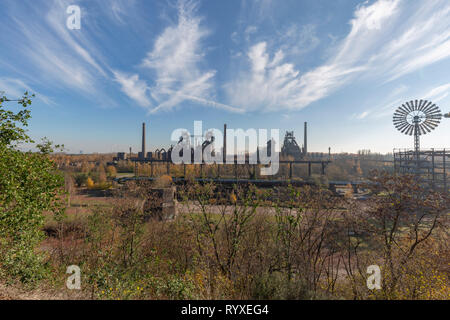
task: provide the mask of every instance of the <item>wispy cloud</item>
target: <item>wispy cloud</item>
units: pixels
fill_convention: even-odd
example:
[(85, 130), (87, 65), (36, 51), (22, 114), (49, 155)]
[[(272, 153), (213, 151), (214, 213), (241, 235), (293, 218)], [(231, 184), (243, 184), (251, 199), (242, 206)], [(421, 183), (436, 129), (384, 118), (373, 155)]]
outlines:
[[(412, 4), (403, 0), (379, 0), (371, 4), (365, 3), (357, 7), (350, 22), (350, 32), (336, 47), (335, 51), (325, 63), (303, 74), (293, 63), (287, 61), (286, 49), (281, 45), (276, 48), (269, 48), (267, 41), (256, 43), (247, 51), (248, 68), (240, 73), (238, 78), (230, 81), (227, 86), (227, 93), (231, 102), (236, 105), (241, 105), (251, 110), (275, 111), (281, 108), (289, 110), (300, 109), (331, 94), (357, 78), (368, 79), (380, 83), (392, 81), (419, 69), (440, 61), (450, 56), (450, 4), (446, 1), (442, 0), (416, 2)], [(362, 114), (364, 119), (369, 114)]]
[(247, 57), (250, 63), (250, 69), (241, 73), (238, 79), (233, 79), (226, 87), (227, 93), (231, 101), (235, 105), (245, 106), (248, 109), (252, 110), (275, 111), (281, 109), (299, 109), (329, 94), (334, 89), (340, 86), (345, 78), (350, 76), (354, 73), (362, 70), (362, 67), (344, 68), (337, 64), (324, 65), (314, 70), (301, 75), (299, 70), (297, 70), (293, 64), (284, 62), (284, 52), (280, 49), (271, 57), (267, 51), (267, 42), (260, 42), (250, 48)]
[(279, 34), (279, 38), (278, 42), (280, 47), (288, 56), (293, 58), (295, 57), (297, 58), (309, 52), (314, 49), (319, 45), (320, 41), (316, 31), (316, 26), (311, 24), (301, 25), (293, 23), (288, 26)]
[[(352, 114), (351, 119), (363, 120), (368, 118), (371, 119), (379, 119), (385, 117), (391, 116), (398, 107), (407, 100), (416, 99), (423, 99), (430, 100), (435, 103), (439, 102), (450, 96), (450, 83), (445, 83), (425, 90), (419, 89), (412, 90), (408, 86), (402, 85), (392, 90), (390, 94), (383, 98), (381, 103), (372, 108), (370, 108), (357, 114)], [(408, 91), (408, 96), (404, 95)]]
[(112, 18), (117, 22), (123, 25), (126, 21), (126, 17), (130, 14), (129, 13), (130, 8), (133, 8), (135, 4), (135, 0), (110, 0), (107, 4), (110, 10), (109, 13)]
[(74, 56), (72, 52), (62, 48), (59, 40), (50, 33), (47, 27), (32, 22), (24, 23), (16, 19), (16, 24), (26, 41), (19, 45), (22, 53), (27, 57), (27, 61), (31, 62), (35, 68), (39, 70), (41, 78), (45, 78), (53, 80), (59, 86), (64, 85), (72, 88), (76, 88), (86, 92), (93, 93), (94, 87), (94, 75)]
[(22, 96), (26, 90), (31, 94), (35, 94), (37, 99), (43, 102), (48, 105), (54, 105), (55, 103), (51, 98), (39, 92), (23, 81), (19, 79), (4, 77), (0, 79), (0, 95), (7, 94), (7, 97), (11, 99), (16, 99), (22, 97)]
[[(24, 77), (31, 79), (42, 87), (48, 87), (48, 83), (52, 83), (52, 90), (59, 89), (74, 90), (91, 99), (104, 102), (110, 105), (115, 104), (103, 90), (105, 84), (111, 81), (111, 71), (96, 42), (93, 38), (87, 23), (82, 23), (82, 30), (69, 30), (66, 26), (67, 15), (66, 10), (69, 5), (73, 4), (73, 1), (63, 0), (55, 0), (36, 6), (27, 6), (25, 10), (23, 6), (14, 4), (6, 6), (10, 21), (5, 32), (9, 32), (8, 43), (27, 64), (21, 67)], [(82, 7), (82, 18), (88, 16), (88, 10)], [(12, 70), (17, 69), (17, 66), (11, 65)]]
[(202, 20), (197, 14), (198, 3), (194, 1), (184, 1), (180, 0), (177, 4), (178, 14), (177, 24), (168, 26), (156, 40), (153, 48), (142, 62), (142, 66), (153, 71), (156, 79), (150, 90), (152, 98), (157, 102), (157, 106), (151, 109), (151, 113), (163, 110), (169, 110), (187, 100), (205, 105), (234, 111), (239, 109), (215, 102), (212, 98), (213, 94), (215, 70), (204, 70), (200, 65), (205, 56), (202, 41), (211, 33), (201, 24)]
[(137, 74), (132, 75), (128, 75), (119, 71), (113, 71), (115, 77), (115, 81), (117, 81), (121, 86), (121, 90), (130, 98), (136, 101), (140, 106), (145, 107), (150, 107), (151, 103), (149, 98), (147, 92), (149, 88), (144, 80), (140, 80)]
[(424, 96), (425, 99), (432, 99), (434, 103), (435, 102), (438, 102), (446, 98), (450, 93), (450, 83), (447, 83), (434, 88), (428, 91)]
[(403, 102), (408, 98), (404, 95), (411, 89), (407, 86), (403, 84), (399, 86), (392, 89), (386, 96), (382, 97), (380, 101), (374, 106), (358, 113), (351, 115), (350, 119), (362, 120), (369, 119), (377, 119), (392, 115), (395, 109)]

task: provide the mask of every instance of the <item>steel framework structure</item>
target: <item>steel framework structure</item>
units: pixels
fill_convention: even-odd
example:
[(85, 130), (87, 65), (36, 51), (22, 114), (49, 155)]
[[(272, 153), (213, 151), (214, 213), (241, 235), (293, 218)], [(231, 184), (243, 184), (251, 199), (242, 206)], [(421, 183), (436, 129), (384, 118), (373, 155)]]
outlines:
[(450, 149), (413, 150), (409, 149), (394, 149), (394, 167), (396, 173), (405, 174), (416, 174), (420, 182), (429, 184), (430, 187), (438, 191), (450, 192)]
[(414, 148), (416, 155), (417, 161), (419, 160), (420, 146), (420, 135), (424, 135), (435, 129), (438, 125), (443, 115), (438, 107), (430, 101), (424, 100), (410, 100), (412, 101), (406, 102), (395, 111), (393, 118), (394, 126), (402, 133), (409, 135), (414, 135)]

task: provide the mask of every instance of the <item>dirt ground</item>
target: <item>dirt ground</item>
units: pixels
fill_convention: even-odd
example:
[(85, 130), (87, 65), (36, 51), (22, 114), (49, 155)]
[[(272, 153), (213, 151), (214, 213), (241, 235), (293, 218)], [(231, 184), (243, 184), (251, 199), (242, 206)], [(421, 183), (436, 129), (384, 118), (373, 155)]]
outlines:
[(83, 292), (75, 290), (61, 290), (49, 289), (40, 286), (39, 288), (31, 290), (27, 290), (14, 285), (7, 285), (3, 283), (0, 283), (0, 300), (83, 300), (88, 298)]

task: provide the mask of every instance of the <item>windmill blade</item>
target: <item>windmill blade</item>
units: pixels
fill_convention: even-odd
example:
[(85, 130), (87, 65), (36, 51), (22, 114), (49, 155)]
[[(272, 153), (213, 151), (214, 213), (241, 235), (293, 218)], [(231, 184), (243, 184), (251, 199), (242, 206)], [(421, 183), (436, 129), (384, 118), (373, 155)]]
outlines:
[(401, 126), (405, 124), (409, 124), (406, 122), (402, 122), (404, 121), (400, 122), (394, 122), (394, 126), (397, 126), (395, 127)]
[(419, 126), (419, 130), (421, 131), (421, 135), (425, 135), (427, 132), (425, 129), (425, 128), (421, 123)]
[(429, 116), (431, 117), (427, 117), (426, 116), (425, 121), (427, 121), (433, 122), (440, 123), (441, 119), (442, 118), (437, 117), (433, 117)]
[(442, 118), (442, 114), (433, 114), (435, 115), (431, 114), (433, 115), (428, 115), (424, 118), (426, 119), (430, 119), (441, 120)]
[(394, 122), (394, 126), (397, 127), (398, 127), (408, 124), (408, 122), (400, 121), (402, 122)]
[(437, 107), (436, 107), (431, 110), (427, 112), (427, 114), (431, 114), (435, 115), (436, 114), (440, 114), (441, 112), (439, 108)]
[(405, 120), (408, 114), (403, 112), (397, 112), (394, 114), (394, 118), (405, 118)]
[(412, 102), (411, 100), (411, 104), (408, 102), (406, 102), (407, 110), (410, 112), (414, 111), (412, 103)]
[(394, 126), (400, 131), (404, 128), (410, 125), (407, 123), (402, 123)]
[(410, 113), (406, 111), (400, 107), (395, 111), (394, 115), (399, 116), (405, 116)]
[(405, 115), (394, 115), (393, 120), (401, 120), (406, 121), (406, 117), (408, 116)]
[(422, 124), (425, 129), (429, 132), (431, 132), (433, 129), (430, 125), (425, 122), (425, 123)]
[(433, 127), (437, 127), (438, 126), (440, 122), (432, 121), (433, 120), (428, 120), (424, 123), (426, 123), (431, 126)]
[(411, 136), (412, 135), (414, 130), (414, 126), (410, 125), (410, 126), (406, 134), (410, 135)]
[(409, 109), (406, 105), (405, 107), (405, 104), (401, 104), (403, 105), (399, 107), (398, 110), (400, 110), (404, 113), (406, 114), (410, 113), (411, 109), (410, 111)]
[(396, 129), (402, 133), (410, 136), (415, 135), (419, 136), (429, 133), (437, 127), (443, 116), (438, 106), (430, 101), (421, 99), (414, 100), (411, 100), (404, 103), (395, 110), (392, 121)]
[(426, 114), (430, 111), (431, 111), (434, 106), (435, 105), (430, 102), (432, 104), (427, 105), (426, 109), (425, 107), (424, 110), (422, 112)]
[(431, 100), (429, 103), (426, 99), (422, 107), (421, 111), (424, 112), (425, 112), (425, 110), (432, 104)]
[(407, 134), (405, 133), (409, 128), (409, 124), (401, 130), (401, 132)]
[(402, 132), (403, 134), (404, 132), (403, 130), (407, 129), (409, 126), (409, 124), (404, 124), (402, 125), (401, 125), (397, 127), (396, 127), (398, 131)]
[(396, 113), (394, 114), (394, 118), (405, 119), (406, 119), (407, 115), (408, 114), (404, 114)]
[(401, 117), (403, 118), (395, 118), (394, 117), (393, 122), (407, 122), (407, 121), (406, 117)]
[(428, 113), (436, 107), (435, 103), (434, 105), (433, 103), (432, 105), (428, 107), (422, 112), (427, 113)]
[(405, 120), (396, 120), (394, 123), (394, 125), (398, 125), (397, 126), (401, 125), (405, 125), (410, 124)]
[(408, 114), (404, 112), (395, 112), (394, 114), (394, 118), (406, 118)]
[(403, 112), (408, 113), (411, 111), (408, 106), (407, 103), (406, 104), (402, 104), (401, 107), (400, 105), (398, 109), (402, 110)]
[(441, 114), (441, 112), (439, 108), (437, 107), (434, 108), (426, 112), (426, 114)]
[(426, 99), (425, 101), (421, 99), (419, 102), (418, 110), (421, 111), (422, 111), (422, 109), (425, 103), (426, 103)]
[(395, 123), (394, 126), (398, 127), (396, 128), (406, 126), (410, 124), (407, 122), (398, 122), (400, 123)]
[(440, 124), (436, 123), (427, 123), (428, 127), (429, 125), (433, 130)]

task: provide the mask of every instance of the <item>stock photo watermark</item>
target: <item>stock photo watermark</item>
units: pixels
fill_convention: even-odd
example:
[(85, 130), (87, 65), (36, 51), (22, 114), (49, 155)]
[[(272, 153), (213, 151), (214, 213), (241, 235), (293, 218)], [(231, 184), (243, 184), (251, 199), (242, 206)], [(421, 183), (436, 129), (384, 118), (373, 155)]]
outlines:
[(268, 166), (260, 168), (260, 175), (274, 175), (278, 173), (279, 167), (279, 129), (270, 129), (270, 141), (267, 129), (224, 129), (223, 133), (220, 129), (215, 128), (209, 129), (203, 132), (203, 125), (202, 121), (194, 121), (194, 129), (193, 136), (189, 130), (182, 128), (175, 129), (171, 135), (171, 140), (176, 143), (171, 152), (171, 161), (175, 164), (253, 164), (260, 164)]
[(377, 265), (371, 265), (367, 267), (367, 274), (371, 274), (370, 275), (367, 279), (366, 283), (369, 290), (380, 290), (381, 288), (381, 270), (379, 266)]
[(75, 265), (70, 265), (72, 266), (67, 267), (66, 273), (71, 275), (67, 278), (66, 283), (66, 287), (70, 290), (81, 290), (81, 271), (79, 266)]
[(66, 21), (66, 25), (69, 30), (80, 30), (81, 28), (81, 10), (79, 6), (75, 5), (71, 5), (67, 7), (66, 12), (69, 16)]

